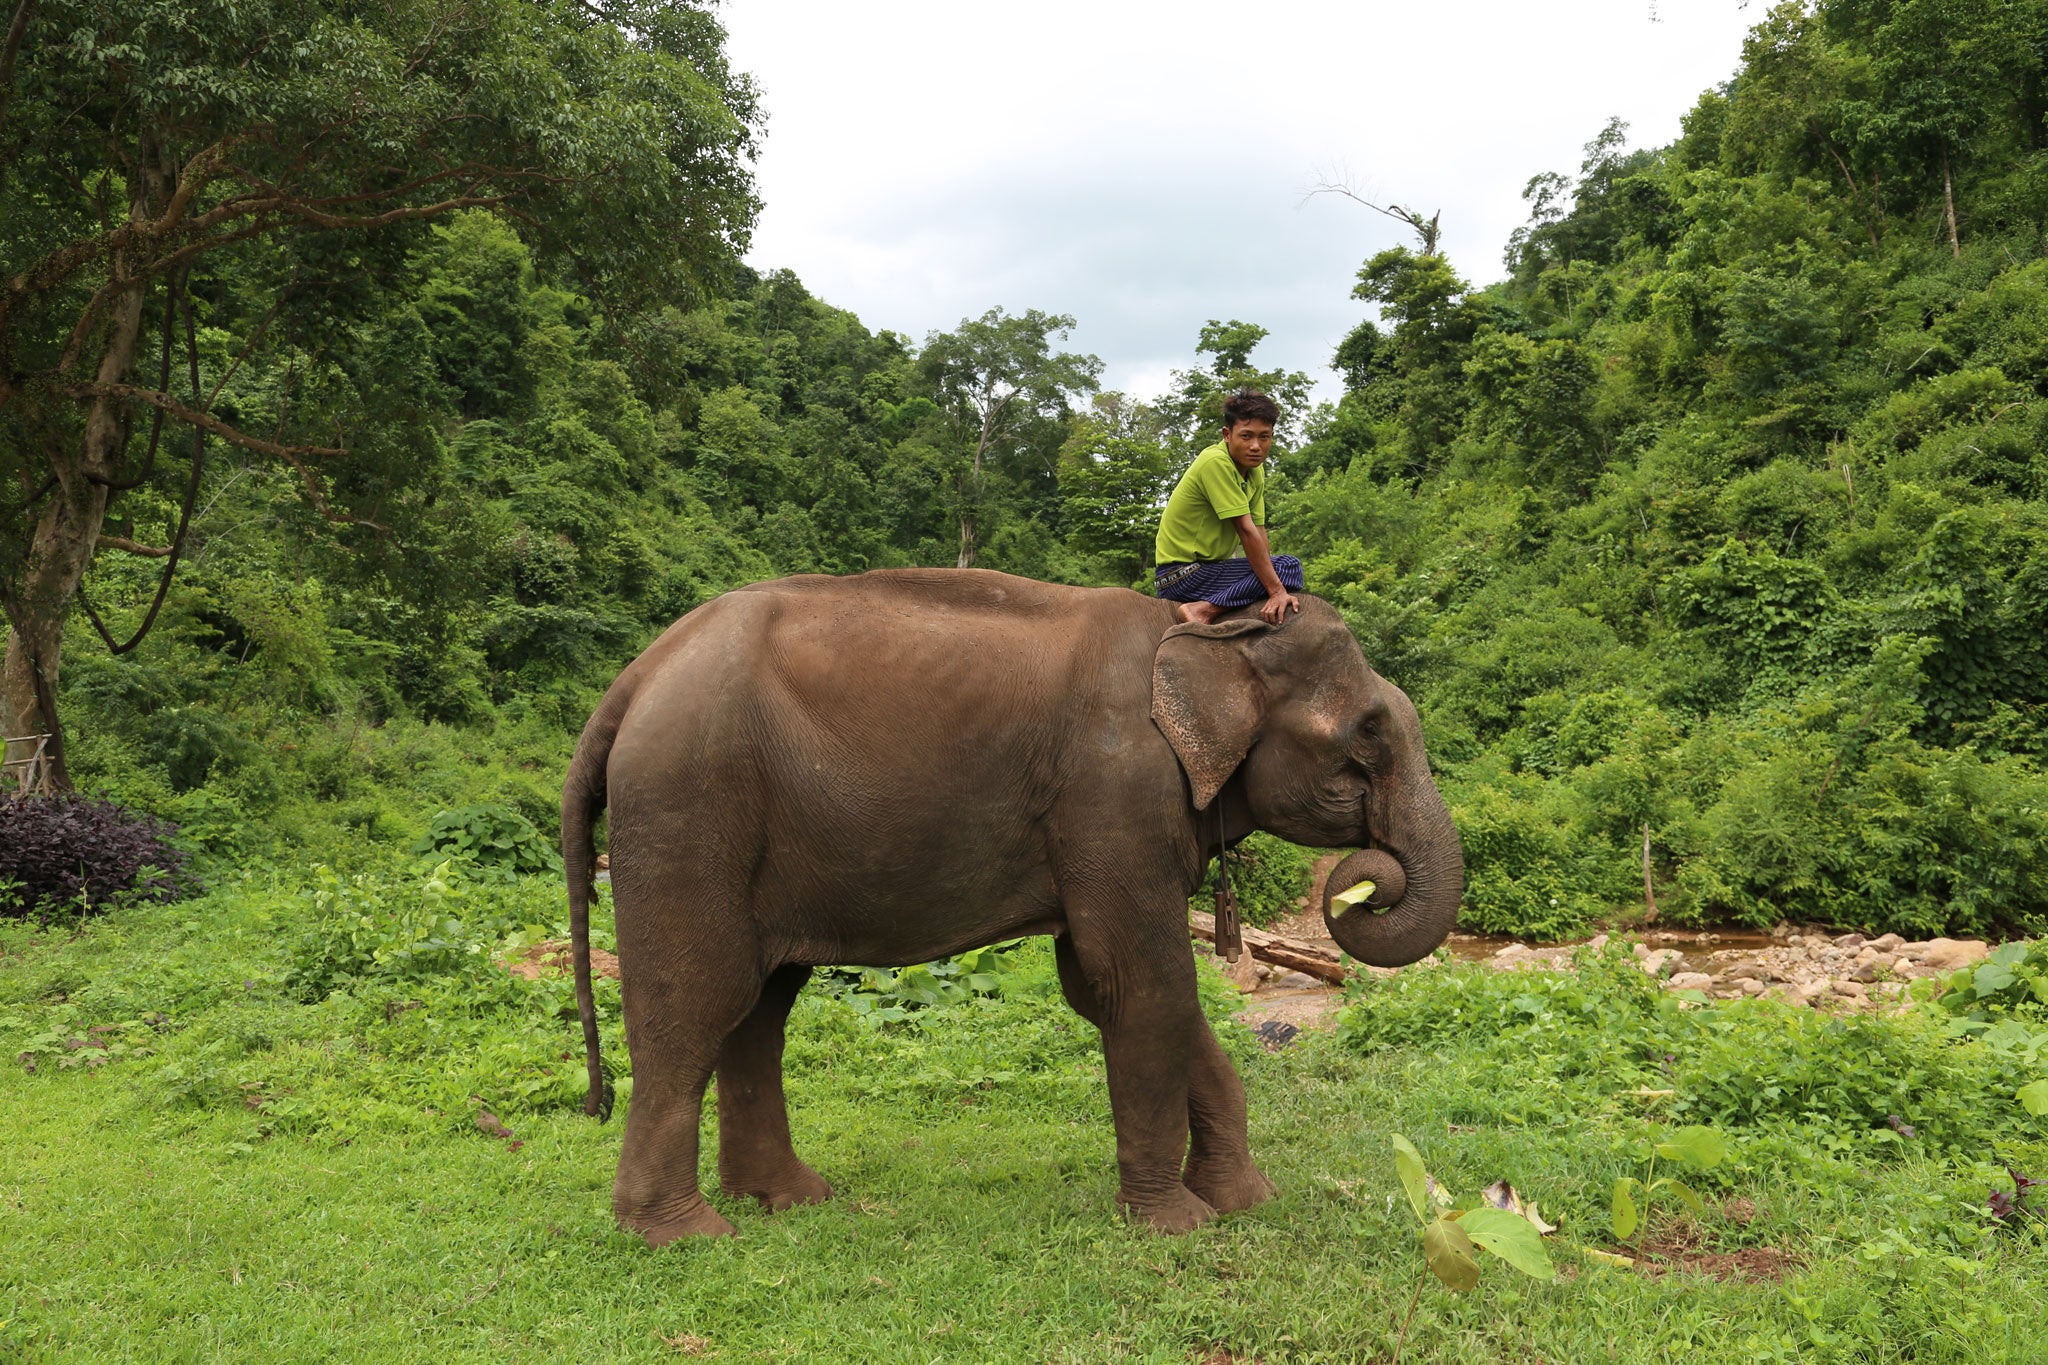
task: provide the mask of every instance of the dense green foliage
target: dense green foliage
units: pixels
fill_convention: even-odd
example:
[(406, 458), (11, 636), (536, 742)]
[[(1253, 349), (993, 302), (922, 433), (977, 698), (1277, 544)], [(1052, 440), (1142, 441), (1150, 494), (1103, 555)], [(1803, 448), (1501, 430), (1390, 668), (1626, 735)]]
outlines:
[[(1468, 1296), (1426, 1288), (1403, 1359), (1428, 1362), (1563, 1360), (2035, 1361), (2048, 1265), (2039, 1222), (1999, 1213), (1989, 1196), (2048, 1163), (2048, 1119), (2023, 1113), (2006, 1082), (2043, 1075), (1979, 1038), (1949, 1037), (1947, 995), (1902, 1017), (1826, 1018), (1763, 1001), (1674, 1010), (1635, 966), (1600, 958), (1569, 975), (1423, 966), (1364, 988), (1343, 1027), (1269, 1054), (1229, 1017), (1237, 992), (1203, 966), (1201, 994), (1248, 1088), (1255, 1150), (1282, 1198), (1177, 1239), (1151, 1237), (1114, 1214), (1114, 1142), (1097, 1035), (1062, 1005), (1045, 939), (964, 964), (990, 979), (943, 993), (806, 991), (790, 1023), (788, 1086), (797, 1146), (841, 1191), (831, 1203), (771, 1216), (714, 1194), (742, 1236), (652, 1252), (613, 1225), (608, 1201), (619, 1130), (581, 1116), (582, 1070), (567, 976), (513, 977), (498, 960), (566, 927), (559, 890), (544, 876), (504, 884), (389, 857), (359, 872), (225, 876), (197, 901), (126, 905), (77, 926), (0, 925), (0, 1159), (10, 1219), (0, 1246), (0, 1354), (10, 1359), (372, 1357), (673, 1360), (686, 1336), (725, 1358), (1188, 1361), (1213, 1355), (1301, 1362), (1386, 1358), (1419, 1270), (1415, 1228), (1387, 1154), (1390, 1133), (1406, 1133), (1464, 1208), (1487, 1181), (1504, 1177), (1554, 1223), (1555, 1283), (1489, 1273)], [(1575, 1249), (1608, 1249), (1609, 1190), (1700, 1117), (1726, 1137), (1728, 1160), (1686, 1179), (1707, 1203), (1696, 1218), (1668, 1197), (1651, 1209), (1643, 1254), (1698, 1265), (1774, 1247), (1777, 1282), (1619, 1271)], [(617, 984), (597, 982), (606, 1055), (625, 1071)], [(609, 897), (599, 897), (593, 937), (611, 948)]]
[[(1549, 937), (1644, 906), (1644, 861), (1664, 919), (1765, 924), (1789, 917), (1925, 933), (2048, 925), (2048, 464), (2048, 156), (2040, 0), (1850, 0), (1769, 13), (1728, 85), (1703, 95), (1672, 147), (1630, 152), (1618, 124), (1596, 136), (1577, 175), (1536, 176), (1502, 283), (1475, 290), (1441, 256), (1395, 247), (1364, 263), (1355, 294), (1379, 308), (1336, 352), (1342, 400), (1305, 412), (1305, 378), (1258, 368), (1256, 324), (1211, 321), (1170, 391), (1152, 404), (1092, 390), (1095, 362), (1058, 349), (1069, 318), (997, 310), (914, 344), (813, 299), (792, 275), (726, 266), (700, 291), (614, 291), (522, 221), (475, 209), (424, 224), (350, 279), (329, 338), (282, 316), (248, 365), (235, 360), (276, 293), (269, 266), (199, 274), (201, 379), (247, 420), (274, 418), (280, 374), (329, 375), (332, 411), (360, 407), (357, 450), (398, 461), (382, 534), (317, 516), (294, 469), (237, 446), (209, 460), (179, 577), (153, 633), (135, 652), (111, 657), (72, 619), (61, 692), (78, 780), (176, 820), (214, 852), (290, 841), (345, 859), (347, 841), (410, 844), (429, 810), (495, 802), (552, 833), (556, 775), (599, 688), (674, 617), (731, 586), (774, 574), (961, 562), (1085, 585), (1144, 582), (1158, 501), (1233, 384), (1258, 381), (1296, 399), (1272, 481), (1277, 547), (1305, 557), (1310, 586), (1339, 605), (1378, 668), (1415, 696), (1469, 857), (1469, 927)], [(87, 584), (117, 638), (144, 619), (159, 564), (103, 552)], [(109, 529), (160, 542), (177, 523), (178, 477), (159, 470)], [(360, 512), (384, 495), (351, 475), (332, 490)], [(701, 53), (744, 117), (747, 91)]]
[(1763, 924), (1785, 917), (1928, 931), (2048, 925), (2048, 651), (2048, 125), (2048, 7), (1974, 0), (1779, 5), (1752, 34), (1736, 78), (1702, 97), (1674, 146), (1627, 153), (1619, 126), (1593, 140), (1578, 174), (1531, 181), (1532, 222), (1510, 244), (1506, 282), (1475, 291), (1440, 258), (1393, 248), (1364, 265), (1356, 293), (1381, 307), (1339, 350), (1348, 391), (1314, 422), (1280, 540), (1307, 558), (1310, 585), (1340, 603), (1378, 665), (1415, 694), (1472, 861), (1468, 922), (1490, 930), (1552, 934), (1642, 897), (1646, 833), (1660, 914)]

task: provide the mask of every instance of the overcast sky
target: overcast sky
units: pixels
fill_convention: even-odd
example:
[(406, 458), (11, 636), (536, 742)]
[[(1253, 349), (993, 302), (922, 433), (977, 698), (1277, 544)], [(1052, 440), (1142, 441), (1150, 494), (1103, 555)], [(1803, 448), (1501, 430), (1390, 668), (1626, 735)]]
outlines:
[(1301, 200), (1318, 176), (1346, 176), (1378, 197), (1441, 214), (1446, 253), (1475, 284), (1499, 279), (1505, 238), (1527, 215), (1519, 192), (1535, 172), (1576, 170), (1583, 145), (1614, 115), (1629, 122), (1632, 147), (1668, 143), (1701, 91), (1734, 73), (1744, 33), (1766, 7), (1737, 0), (1481, 0), (1137, 4), (1119, 0), (1026, 0), (1000, 5), (944, 0), (725, 0), (732, 60), (759, 80), (769, 120), (757, 178), (765, 205), (748, 259), (759, 268), (791, 268), (817, 296), (917, 340), (994, 306), (1071, 313), (1079, 323), (1068, 344), (1105, 360), (1107, 386), (1150, 397), (1191, 360), (1197, 331), (1208, 318), (1254, 321), (1272, 332), (1254, 361), (1306, 370), (1334, 398), (1330, 353), (1368, 309), (1348, 296), (1358, 267), (1372, 252), (1409, 239), (1407, 229), (1336, 197)]

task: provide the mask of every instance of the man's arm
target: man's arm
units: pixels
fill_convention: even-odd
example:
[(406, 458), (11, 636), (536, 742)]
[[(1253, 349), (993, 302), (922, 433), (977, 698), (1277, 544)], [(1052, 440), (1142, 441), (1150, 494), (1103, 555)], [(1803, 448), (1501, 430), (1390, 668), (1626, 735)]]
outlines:
[(1290, 609), (1299, 613), (1300, 603), (1282, 584), (1272, 564), (1268, 536), (1248, 512), (1233, 519), (1232, 523), (1244, 545), (1246, 556), (1255, 575), (1268, 594), (1268, 600), (1260, 609), (1260, 616), (1270, 624), (1279, 625)]

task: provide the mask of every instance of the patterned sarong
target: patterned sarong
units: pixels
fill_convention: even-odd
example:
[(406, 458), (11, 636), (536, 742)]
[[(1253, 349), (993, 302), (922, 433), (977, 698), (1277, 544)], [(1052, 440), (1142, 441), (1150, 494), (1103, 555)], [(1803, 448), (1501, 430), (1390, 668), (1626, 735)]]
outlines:
[[(1206, 601), (1227, 609), (1263, 602), (1267, 595), (1246, 558), (1236, 557), (1215, 562), (1163, 564), (1155, 570), (1155, 590), (1161, 599), (1182, 602)], [(1301, 561), (1292, 555), (1273, 555), (1270, 559), (1283, 586), (1297, 593), (1304, 589)]]

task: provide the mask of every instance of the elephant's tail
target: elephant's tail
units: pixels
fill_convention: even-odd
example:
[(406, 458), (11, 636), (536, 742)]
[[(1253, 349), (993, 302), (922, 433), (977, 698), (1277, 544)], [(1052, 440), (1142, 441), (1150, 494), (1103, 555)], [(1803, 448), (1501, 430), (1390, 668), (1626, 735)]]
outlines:
[(585, 727), (565, 781), (561, 812), (562, 847), (571, 916), (572, 956), (577, 1005), (584, 1038), (588, 1078), (585, 1113), (607, 1122), (613, 1107), (614, 1091), (609, 1072), (602, 1059), (594, 1001), (589, 942), (589, 904), (595, 893), (593, 875), (595, 860), (593, 824), (606, 804), (608, 758), (624, 708), (609, 695)]

